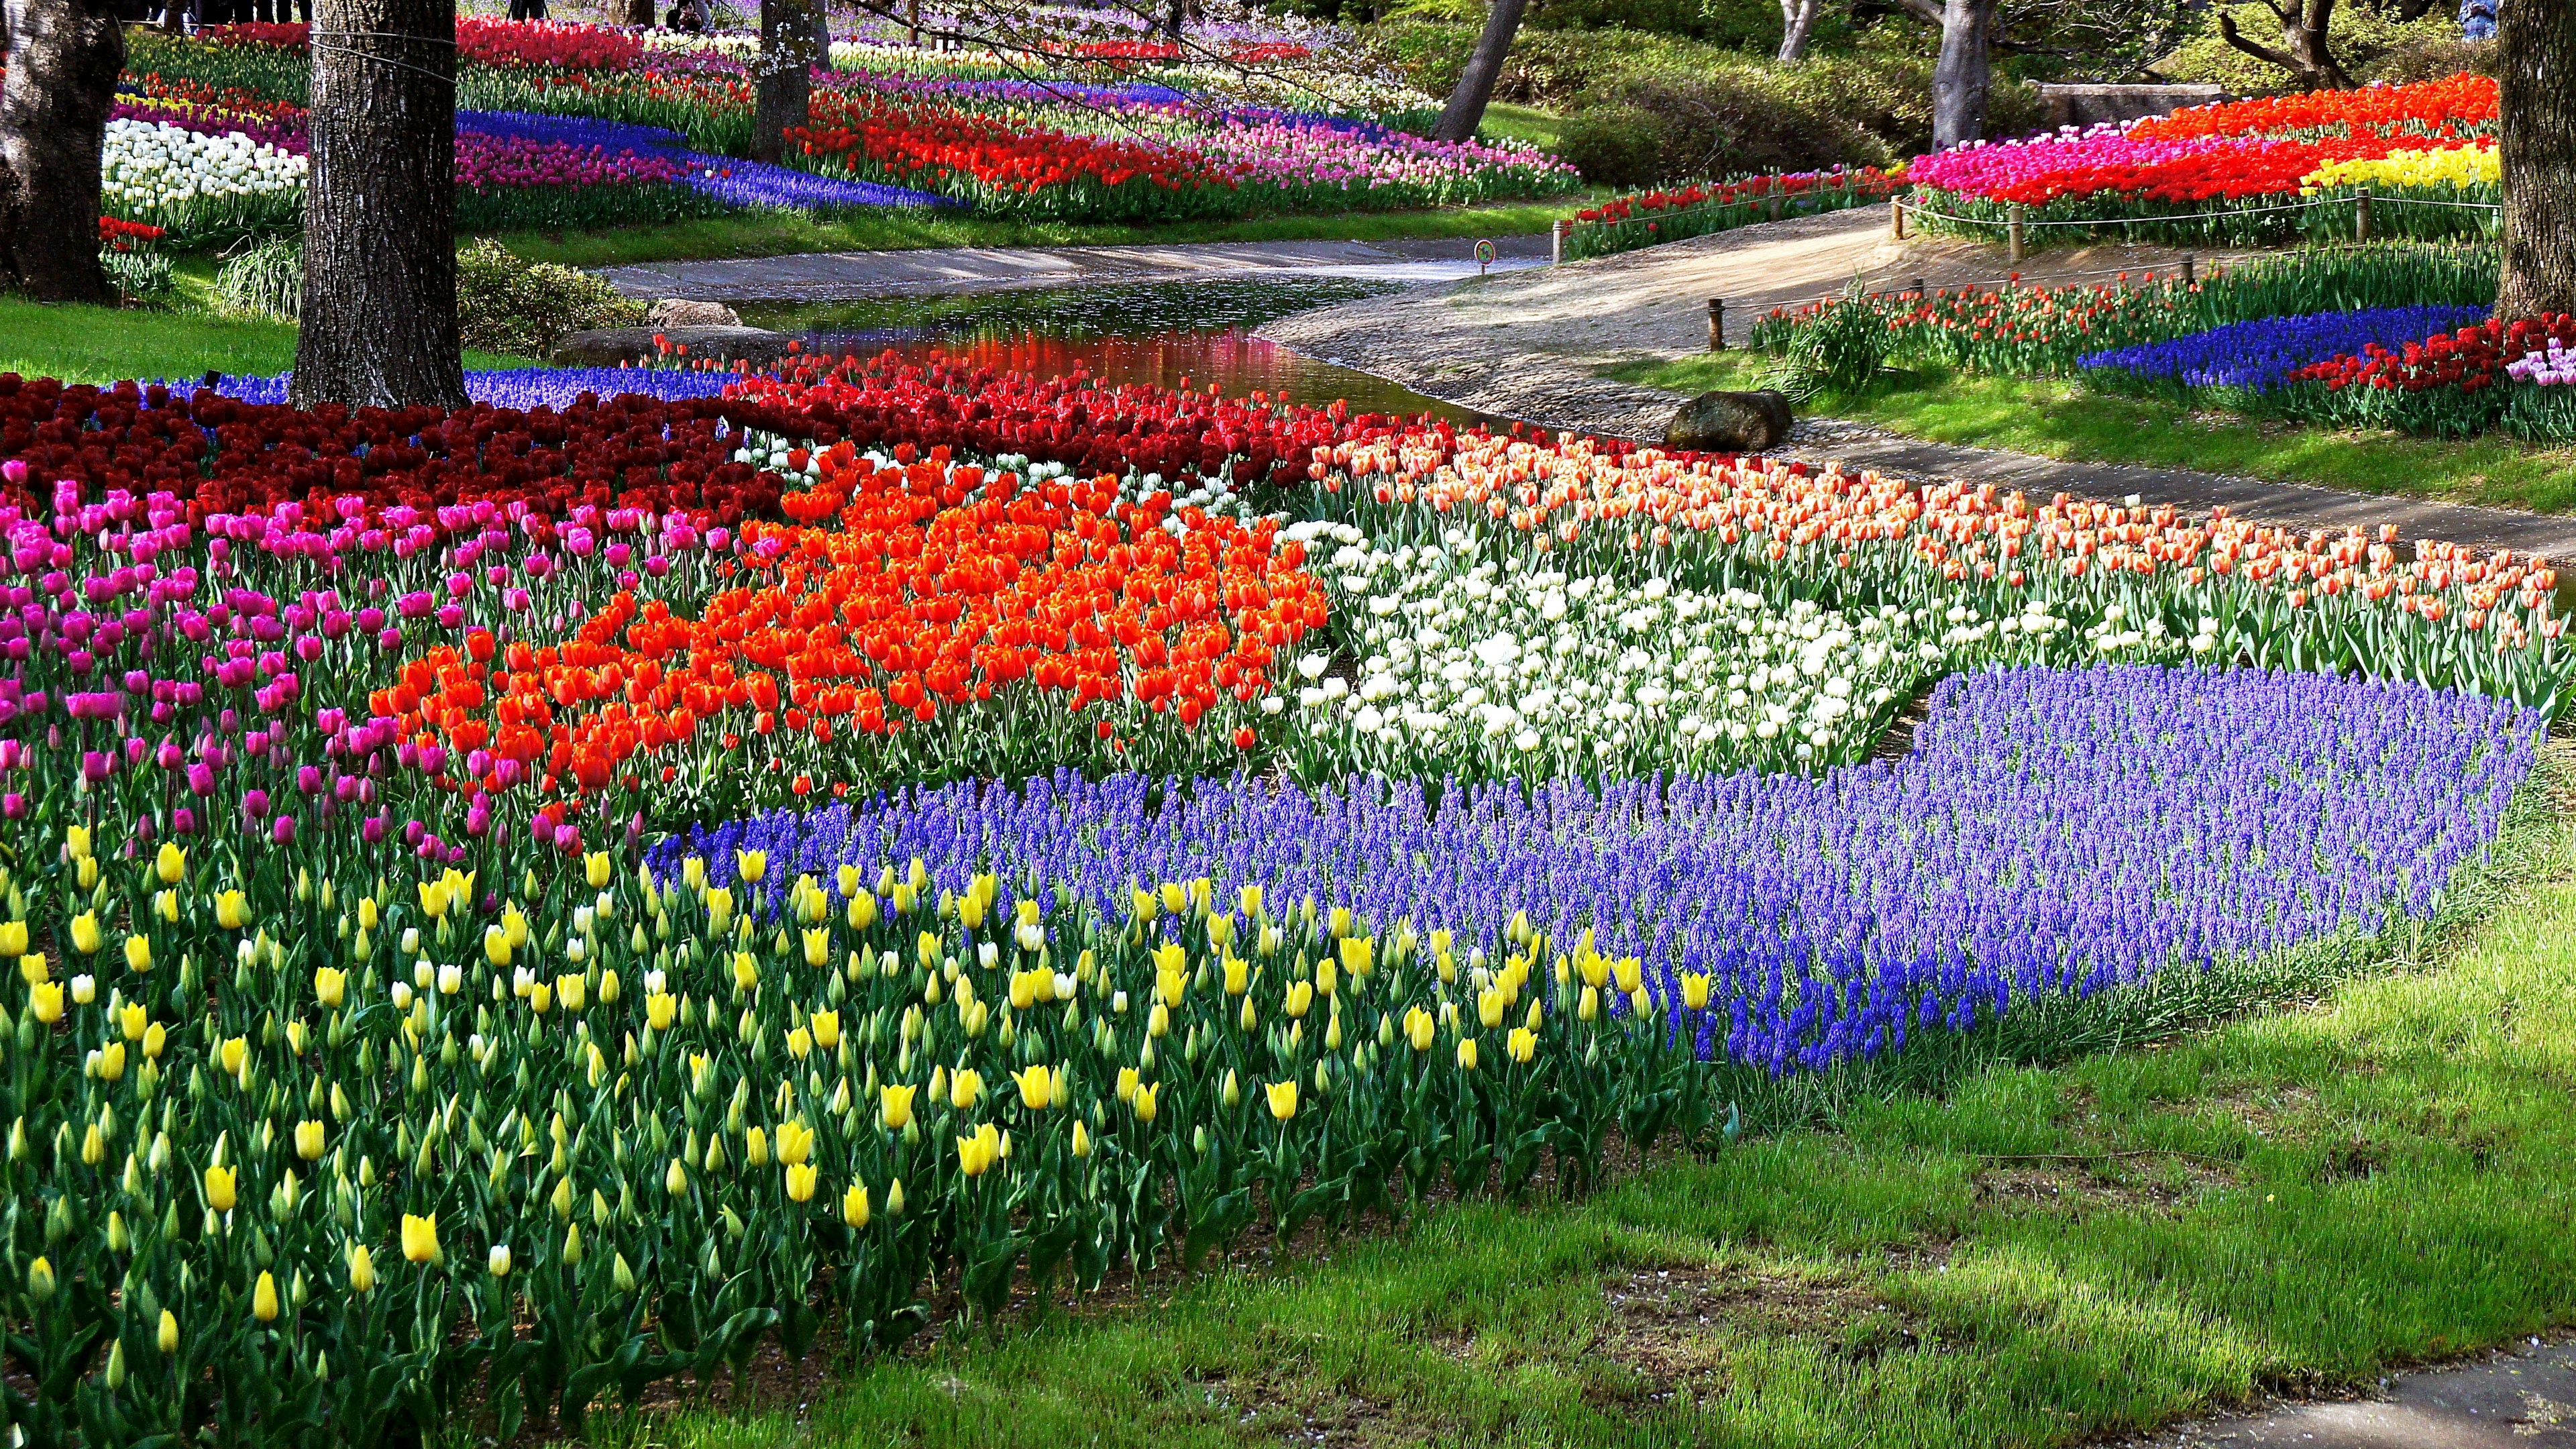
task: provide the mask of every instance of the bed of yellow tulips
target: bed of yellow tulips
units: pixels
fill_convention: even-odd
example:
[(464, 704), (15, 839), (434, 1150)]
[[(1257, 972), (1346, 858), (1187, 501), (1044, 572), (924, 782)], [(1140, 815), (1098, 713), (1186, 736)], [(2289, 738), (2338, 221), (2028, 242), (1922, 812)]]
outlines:
[[(771, 1335), (800, 1355), (832, 1324), (856, 1347), (902, 1339), (953, 1291), (973, 1311), (999, 1310), (1016, 1287), (1092, 1287), (1115, 1268), (1197, 1256), (1250, 1230), (1399, 1212), (1434, 1189), (1519, 1191), (1550, 1167), (1570, 1186), (1591, 1179), (1613, 1130), (1637, 1144), (1705, 1126), (1709, 1080), (1678, 1017), (1707, 1006), (1704, 980), (1661, 1002), (1646, 972), (1518, 923), (1486, 942), (1194, 882), (1152, 883), (1114, 912), (1063, 906), (1036, 880), (935, 886), (917, 861), (779, 883), (748, 853), (717, 887), (694, 857), (667, 880), (597, 852), (506, 884), (459, 873), (358, 887), (195, 859), (175, 844), (118, 858), (77, 831), (53, 858), (1, 885), (0, 944), (24, 978), (0, 1021), (12, 1212), (42, 1214), (41, 1249), (8, 1264), (36, 1392), (9, 1385), (7, 1412), (31, 1442), (376, 1443), (478, 1404), (506, 1438), (531, 1421), (573, 1427), (601, 1397), (747, 1358)], [(60, 962), (29, 952), (29, 917), (73, 921)]]

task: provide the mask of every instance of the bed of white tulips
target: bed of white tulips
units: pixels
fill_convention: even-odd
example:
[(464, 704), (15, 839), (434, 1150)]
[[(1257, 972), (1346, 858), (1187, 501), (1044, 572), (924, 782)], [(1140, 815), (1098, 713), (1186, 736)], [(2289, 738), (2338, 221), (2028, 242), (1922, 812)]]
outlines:
[(235, 132), (220, 136), (198, 134), (166, 123), (119, 119), (107, 123), (102, 166), (102, 202), (107, 211), (122, 218), (154, 224), (173, 235), (198, 241), (294, 223), (302, 209), (308, 168), (306, 158)]
[(1805, 599), (1777, 603), (1742, 588), (1700, 593), (1652, 576), (1638, 581), (1570, 573), (1511, 549), (1496, 558), (1491, 535), (1460, 527), (1413, 544), (1373, 540), (1353, 525), (1306, 521), (1283, 535), (1304, 543), (1333, 598), (1333, 626), (1345, 664), (1319, 652), (1299, 658), (1291, 768), (1302, 778), (1322, 778), (1356, 768), (1409, 776), (1626, 778), (1655, 772), (1712, 773), (1748, 768), (1817, 770), (1865, 757), (1886, 722), (1927, 679), (1988, 662), (2175, 660), (2208, 643), (2112, 619), (2079, 630), (2036, 600), (2015, 613), (1989, 617), (1961, 604), (1937, 612), (1884, 605), (1844, 612)]

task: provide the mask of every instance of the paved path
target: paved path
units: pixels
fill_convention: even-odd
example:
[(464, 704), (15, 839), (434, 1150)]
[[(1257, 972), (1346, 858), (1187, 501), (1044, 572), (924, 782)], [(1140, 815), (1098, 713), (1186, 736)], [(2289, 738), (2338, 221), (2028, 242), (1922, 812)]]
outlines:
[[(738, 302), (838, 301), (891, 296), (956, 294), (1108, 283), (1221, 281), (1323, 276), (1418, 285), (1478, 276), (1471, 238), (1376, 243), (1316, 241), (1045, 248), (931, 248), (646, 264), (605, 269), (599, 274), (629, 297)], [(1498, 238), (1496, 272), (1541, 265), (1546, 259), (1547, 238)]]
[[(1573, 264), (1426, 288), (1302, 312), (1264, 325), (1258, 334), (1304, 354), (1387, 378), (1428, 396), (1502, 417), (1636, 438), (1658, 438), (1681, 396), (1599, 376), (1605, 366), (1702, 354), (1707, 346), (1707, 299), (1725, 297), (1729, 345), (1741, 345), (1761, 314), (1838, 291), (1857, 276), (1874, 289), (1908, 285), (1919, 276), (1937, 287), (2003, 281), (2000, 249), (1956, 241), (1889, 241), (1884, 211), (1870, 209), (1793, 219)], [(1992, 481), (2043, 496), (2059, 492), (2204, 509), (2219, 503), (2242, 515), (2309, 528), (2396, 522), (2407, 535), (2576, 558), (2576, 519), (2470, 506), (2410, 501), (2188, 470), (2058, 462), (2029, 455), (1928, 443), (1828, 419), (1802, 425), (1784, 455), (1843, 462), (1908, 477)], [(2056, 281), (2175, 268), (2183, 253), (2158, 247), (2100, 247), (2039, 252), (2019, 269), (2027, 281)], [(2199, 253), (2202, 264), (2240, 259), (2249, 253)]]
[(2293, 1446), (2297, 1449), (2576, 1449), (2576, 1344), (2525, 1342), (2514, 1350), (2446, 1369), (2402, 1374), (2385, 1381), (2379, 1398), (2357, 1401), (2286, 1404), (2261, 1415), (2192, 1422), (2121, 1442), (2121, 1449), (2191, 1449), (2195, 1446)]

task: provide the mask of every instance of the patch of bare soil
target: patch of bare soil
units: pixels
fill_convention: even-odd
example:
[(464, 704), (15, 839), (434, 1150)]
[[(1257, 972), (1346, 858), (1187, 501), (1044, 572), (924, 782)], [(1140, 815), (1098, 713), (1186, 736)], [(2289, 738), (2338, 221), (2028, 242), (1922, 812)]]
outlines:
[[(1754, 1340), (1796, 1340), (1814, 1343), (1832, 1356), (1854, 1363), (1870, 1362), (1886, 1354), (1931, 1346), (1927, 1325), (1891, 1302), (1875, 1287), (1854, 1277), (1732, 1269), (1679, 1267), (1632, 1269), (1608, 1279), (1603, 1290), (1609, 1314), (1591, 1356), (1626, 1373), (1595, 1380), (1595, 1397), (1662, 1402), (1682, 1393), (1701, 1398), (1726, 1391), (1735, 1350)], [(1919, 1245), (1889, 1260), (1898, 1269), (1930, 1269), (1946, 1250), (1938, 1245)]]

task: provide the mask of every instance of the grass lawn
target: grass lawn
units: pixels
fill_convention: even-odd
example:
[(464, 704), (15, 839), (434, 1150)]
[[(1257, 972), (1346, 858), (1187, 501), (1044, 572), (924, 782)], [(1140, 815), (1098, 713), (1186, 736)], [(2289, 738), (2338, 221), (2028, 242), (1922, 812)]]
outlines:
[[(660, 225), (585, 232), (521, 232), (500, 234), (500, 242), (527, 259), (590, 267), (672, 260), (960, 246), (991, 247), (1302, 240), (1377, 240), (1425, 237), (1494, 237), (1539, 233), (1594, 200), (1588, 193), (1542, 202), (1426, 211), (1271, 217), (1229, 222), (1190, 221), (1147, 226), (1034, 224), (946, 211), (887, 209), (824, 219), (797, 212), (765, 212)], [(1528, 112), (1535, 127), (1544, 113)]]
[[(2536, 447), (2498, 434), (2464, 441), (2417, 438), (2391, 433), (2341, 433), (2212, 411), (2198, 411), (2161, 399), (2090, 392), (2072, 382), (1917, 369), (1863, 395), (1820, 398), (1813, 410), (1938, 442), (2004, 448), (2058, 459), (2190, 468), (2391, 495), (2553, 512), (2576, 511), (2576, 449)], [(1620, 367), (1613, 377), (1682, 392), (1749, 386), (1765, 357), (1740, 352)]]
[[(182, 274), (182, 301), (167, 309), (44, 304), (0, 296), (0, 371), (59, 378), (67, 382), (106, 383), (130, 378), (192, 380), (210, 370), (233, 374), (272, 374), (292, 367), (297, 333), (293, 323), (221, 314), (202, 302), (201, 287)], [(463, 358), (468, 369), (534, 365), (534, 360), (468, 351)]]
[(1210, 1276), (1125, 1305), (957, 1334), (926, 1352), (864, 1368), (796, 1413), (713, 1411), (599, 1425), (601, 1441), (697, 1449), (780, 1444), (1210, 1446), (1289, 1442), (1557, 1445), (2061, 1445), (2283, 1390), (2365, 1386), (2386, 1369), (2576, 1322), (2576, 1116), (2576, 867), (2563, 814), (2534, 799), (2504, 848), (2485, 911), (2465, 905), (2416, 952), (2215, 1030), (2042, 1067), (1990, 1062), (1930, 1091), (1857, 1096), (1823, 1126), (1752, 1139), (1709, 1158), (1664, 1161), (1580, 1205), (1437, 1208), (1397, 1234), (1348, 1240), (1275, 1270)]

